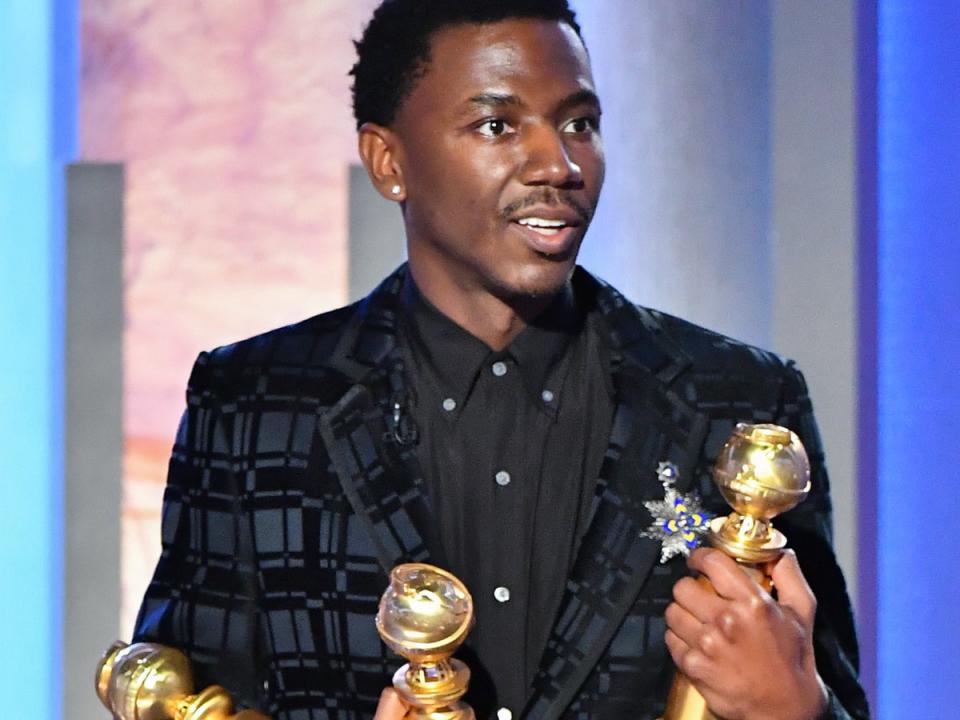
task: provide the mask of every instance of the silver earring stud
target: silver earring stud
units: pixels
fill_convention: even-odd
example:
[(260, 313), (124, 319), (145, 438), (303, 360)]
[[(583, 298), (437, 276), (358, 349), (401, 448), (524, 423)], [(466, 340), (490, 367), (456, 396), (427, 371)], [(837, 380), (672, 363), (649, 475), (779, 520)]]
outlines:
[(392, 186), (392, 191), (393, 195), (400, 195), (402, 190), (401, 186), (399, 184)]

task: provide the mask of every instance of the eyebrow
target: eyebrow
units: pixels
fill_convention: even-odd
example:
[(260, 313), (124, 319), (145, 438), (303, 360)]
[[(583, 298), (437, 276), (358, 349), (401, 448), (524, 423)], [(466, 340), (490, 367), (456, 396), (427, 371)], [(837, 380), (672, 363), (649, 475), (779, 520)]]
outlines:
[(495, 93), (482, 93), (468, 99), (464, 104), (466, 110), (478, 107), (496, 107), (519, 106), (523, 104), (519, 97), (515, 95)]
[[(495, 93), (482, 93), (468, 99), (464, 104), (464, 112), (468, 112), (470, 109), (492, 107), (520, 107), (524, 104), (518, 96), (509, 94)], [(599, 111), (601, 106), (598, 96), (592, 90), (582, 89), (567, 96), (558, 103), (556, 111), (561, 112), (580, 105), (591, 105)]]
[(599, 112), (601, 111), (601, 106), (599, 98), (594, 91), (587, 89), (583, 89), (569, 95), (560, 102), (557, 109), (562, 112), (571, 108), (583, 105), (590, 105)]

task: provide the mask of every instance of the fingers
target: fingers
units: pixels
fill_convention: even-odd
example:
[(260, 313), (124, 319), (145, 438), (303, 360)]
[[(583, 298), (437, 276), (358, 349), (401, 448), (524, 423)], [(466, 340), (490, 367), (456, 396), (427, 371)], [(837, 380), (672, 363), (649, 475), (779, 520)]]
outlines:
[(374, 718), (374, 720), (402, 720), (408, 711), (408, 707), (404, 704), (396, 690), (392, 688), (386, 688), (382, 692)]
[(718, 616), (715, 622), (716, 627), (719, 629), (724, 637), (731, 642), (735, 642), (738, 635), (738, 620), (733, 612), (723, 611)]
[(719, 631), (714, 628), (709, 628), (697, 638), (696, 646), (691, 646), (669, 629), (665, 632), (665, 644), (676, 667), (690, 679), (699, 683), (705, 682), (709, 684), (715, 663), (715, 656), (722, 651), (722, 645), (726, 641), (720, 638)]
[(671, 630), (667, 629), (664, 636), (666, 646), (676, 666), (681, 668), (685, 655), (690, 651), (690, 646), (681, 639)]
[(726, 647), (736, 643), (738, 623), (735, 612), (727, 608), (719, 612), (712, 621), (701, 621), (684, 607), (678, 603), (672, 603), (666, 608), (665, 617), (668, 630), (677, 640), (678, 654), (682, 654), (687, 648), (697, 649), (709, 658), (716, 658), (726, 651)]
[(812, 634), (816, 602), (793, 553), (789, 551), (769, 567), (780, 603), (753, 578), (762, 577), (762, 570), (742, 566), (714, 549), (699, 549), (692, 554), (688, 564), (701, 577), (681, 579), (674, 585), (674, 600), (665, 611), (666, 645), (675, 663), (701, 693), (713, 711), (723, 717), (813, 717), (811, 710), (823, 705), (822, 684), (817, 686)]
[(673, 587), (673, 600), (702, 623), (713, 622), (717, 616), (726, 606), (726, 601), (722, 598), (707, 584), (690, 577), (680, 579)]
[(710, 581), (719, 596), (732, 600), (748, 601), (759, 593), (766, 594), (743, 570), (736, 562), (719, 550), (708, 548), (697, 548), (691, 555), (688, 561), (688, 567), (706, 576)]
[(817, 603), (814, 595), (801, 570), (794, 551), (787, 549), (772, 567), (771, 576), (777, 591), (779, 603), (783, 606), (791, 608), (797, 615), (808, 631), (812, 632)]
[(676, 603), (670, 603), (665, 612), (665, 618), (668, 628), (681, 640), (688, 645), (694, 645), (703, 631), (704, 623), (690, 612), (683, 605)]

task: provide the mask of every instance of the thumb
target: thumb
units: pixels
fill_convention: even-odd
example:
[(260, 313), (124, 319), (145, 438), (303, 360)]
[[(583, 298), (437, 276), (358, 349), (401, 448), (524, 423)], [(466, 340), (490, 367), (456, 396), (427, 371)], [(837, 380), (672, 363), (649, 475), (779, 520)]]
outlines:
[(812, 633), (817, 603), (816, 599), (800, 568), (796, 555), (793, 550), (787, 549), (772, 567), (771, 576), (777, 592), (778, 603), (793, 610), (809, 633)]
[(385, 688), (381, 694), (375, 715), (373, 720), (402, 720), (406, 715), (408, 708), (394, 688)]

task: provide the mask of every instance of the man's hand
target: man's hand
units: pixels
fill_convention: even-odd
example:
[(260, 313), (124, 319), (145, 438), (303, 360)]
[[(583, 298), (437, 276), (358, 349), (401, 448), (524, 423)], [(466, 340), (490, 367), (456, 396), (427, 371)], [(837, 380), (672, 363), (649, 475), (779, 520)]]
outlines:
[(688, 567), (708, 578), (714, 590), (691, 578), (680, 579), (674, 587), (674, 601), (666, 609), (666, 644), (675, 663), (698, 688), (713, 713), (730, 720), (815, 720), (825, 707), (827, 700), (826, 690), (816, 671), (812, 639), (816, 600), (801, 572), (794, 553), (788, 549), (772, 568), (771, 575), (778, 594), (778, 603), (743, 571), (734, 561), (717, 549), (697, 549), (688, 560)]
[(395, 689), (393, 687), (384, 689), (381, 695), (375, 715), (373, 720), (402, 720), (406, 715), (408, 708), (403, 702)]

